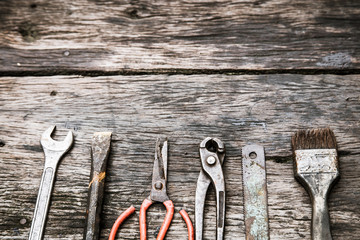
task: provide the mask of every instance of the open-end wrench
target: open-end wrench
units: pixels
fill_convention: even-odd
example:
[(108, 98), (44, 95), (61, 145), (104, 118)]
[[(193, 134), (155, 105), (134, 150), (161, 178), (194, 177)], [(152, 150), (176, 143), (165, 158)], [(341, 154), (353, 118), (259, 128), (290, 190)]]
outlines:
[(55, 126), (51, 126), (43, 133), (40, 142), (42, 146), (44, 152), (45, 158), (45, 164), (43, 173), (38, 194), (34, 215), (30, 232), (29, 236), (29, 240), (41, 240), (43, 235), (43, 231), (45, 226), (45, 222), (49, 206), (51, 193), (53, 188), (54, 180), (55, 175), (58, 164), (62, 156), (71, 148), (73, 141), (73, 135), (71, 131), (69, 131), (65, 139), (61, 142), (53, 140), (51, 137), (51, 135), (55, 128)]

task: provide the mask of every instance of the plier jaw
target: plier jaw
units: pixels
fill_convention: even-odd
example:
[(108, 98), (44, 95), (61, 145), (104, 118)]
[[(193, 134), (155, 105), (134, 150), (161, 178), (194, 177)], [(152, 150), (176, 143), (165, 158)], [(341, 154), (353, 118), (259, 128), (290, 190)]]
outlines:
[(200, 155), (202, 168), (200, 172), (197, 184), (195, 202), (195, 213), (196, 239), (201, 240), (203, 232), (203, 219), (205, 200), (207, 191), (211, 182), (213, 184), (216, 192), (217, 210), (217, 219), (216, 223), (217, 227), (217, 240), (223, 240), (225, 213), (225, 184), (224, 177), (222, 169), (222, 165), (224, 161), (225, 155), (225, 147), (222, 141), (216, 138), (212, 138), (208, 137), (201, 142), (199, 152), (200, 150)]
[(212, 174), (211, 172), (217, 170), (213, 170), (216, 168), (207, 167), (209, 166), (213, 166), (222, 165), (225, 157), (225, 147), (223, 142), (217, 138), (212, 138), (208, 137), (202, 141), (199, 148), (202, 167), (205, 170), (206, 174), (209, 170), (210, 171), (208, 174), (211, 179)]

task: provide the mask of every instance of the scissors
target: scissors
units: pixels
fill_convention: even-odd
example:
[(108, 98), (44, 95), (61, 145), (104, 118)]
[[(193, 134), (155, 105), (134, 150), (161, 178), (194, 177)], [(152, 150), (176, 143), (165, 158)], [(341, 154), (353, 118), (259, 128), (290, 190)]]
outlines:
[[(166, 208), (167, 212), (162, 225), (157, 236), (157, 240), (163, 240), (172, 221), (174, 213), (174, 205), (172, 201), (168, 196), (166, 191), (167, 175), (168, 144), (167, 138), (163, 143), (161, 148), (160, 139), (157, 139), (155, 149), (155, 158), (153, 167), (152, 180), (150, 195), (144, 199), (140, 208), (139, 223), (140, 221), (140, 240), (146, 240), (147, 238), (146, 233), (147, 235), (146, 215), (147, 209), (153, 204), (158, 202), (163, 204)], [(117, 230), (122, 223), (124, 221), (133, 213), (135, 212), (135, 208), (132, 206), (122, 214), (118, 217), (112, 228), (110, 233), (109, 240), (114, 240)], [(188, 229), (188, 240), (194, 240), (194, 231), (192, 223), (188, 215), (185, 210), (181, 210), (180, 213), (183, 218), (184, 219)]]

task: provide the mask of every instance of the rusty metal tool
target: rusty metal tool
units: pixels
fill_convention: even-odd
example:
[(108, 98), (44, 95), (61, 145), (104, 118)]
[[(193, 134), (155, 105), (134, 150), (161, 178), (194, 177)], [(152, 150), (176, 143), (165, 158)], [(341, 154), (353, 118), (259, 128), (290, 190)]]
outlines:
[[(163, 203), (166, 208), (167, 212), (163, 223), (160, 229), (156, 239), (159, 240), (163, 240), (164, 239), (173, 217), (174, 211), (174, 204), (169, 198), (166, 191), (167, 175), (168, 146), (168, 142), (166, 139), (163, 143), (161, 148), (160, 143), (160, 139), (157, 139), (155, 150), (155, 158), (153, 167), (152, 182), (150, 194), (143, 202), (140, 209), (139, 219), (140, 223), (140, 240), (146, 240), (147, 238), (146, 213), (147, 209), (154, 203), (158, 202)], [(109, 240), (114, 240), (118, 229), (122, 222), (134, 212), (135, 208), (131, 206), (122, 214), (119, 217), (114, 224), (112, 228), (110, 233)], [(181, 210), (180, 213), (186, 223), (188, 228), (188, 232), (189, 240), (193, 240), (193, 227), (190, 219), (188, 215), (185, 210)]]
[(247, 240), (269, 240), (268, 208), (267, 203), (267, 191), (266, 174), (265, 157), (264, 148), (259, 145), (247, 145), (242, 148), (242, 159), (243, 181), (244, 210), (245, 221), (246, 237)]
[(207, 137), (200, 143), (200, 147), (199, 149), (202, 168), (200, 172), (197, 184), (195, 200), (195, 226), (196, 235), (195, 233), (196, 240), (202, 240), (203, 236), (204, 207), (207, 191), (211, 183), (214, 185), (216, 194), (217, 218), (216, 222), (217, 236), (216, 240), (222, 240), (224, 234), (225, 212), (225, 182), (222, 167), (225, 156), (225, 147), (222, 141), (216, 138)]
[(304, 187), (310, 196), (312, 203), (312, 225), (311, 230), (312, 240), (330, 240), (332, 239), (330, 227), (330, 221), (327, 202), (328, 196), (332, 187), (335, 185), (340, 176), (338, 165), (338, 159), (336, 139), (333, 131), (328, 128), (323, 129), (301, 130), (294, 134), (292, 138), (292, 146), (294, 153), (294, 171), (295, 177)]
[(45, 164), (43, 172), (39, 190), (33, 219), (29, 236), (29, 240), (38, 240), (42, 239), (48, 210), (49, 209), (50, 199), (54, 183), (54, 180), (58, 164), (60, 160), (67, 151), (71, 148), (73, 141), (73, 135), (71, 131), (69, 131), (65, 139), (61, 142), (53, 140), (51, 137), (51, 135), (55, 128), (55, 126), (51, 126), (42, 134), (40, 142), (44, 152), (45, 158)]
[(140, 240), (146, 240), (146, 211), (154, 202), (158, 202), (163, 203), (166, 208), (167, 212), (163, 223), (158, 234), (157, 239), (162, 239), (164, 238), (172, 220), (174, 212), (174, 207), (173, 203), (169, 198), (166, 191), (167, 175), (167, 166), (168, 148), (168, 144), (167, 140), (165, 140), (162, 147), (160, 145), (160, 139), (157, 139), (155, 150), (155, 158), (153, 167), (152, 182), (150, 194), (147, 198), (145, 198), (141, 206), (140, 211), (139, 219), (140, 223)]
[(92, 156), (91, 171), (88, 195), (88, 203), (86, 215), (86, 226), (84, 234), (84, 240), (95, 240), (99, 239), (100, 226), (101, 214), (103, 198), (105, 182), (107, 161), (110, 152), (111, 138), (112, 132), (98, 132), (93, 134), (91, 150)]

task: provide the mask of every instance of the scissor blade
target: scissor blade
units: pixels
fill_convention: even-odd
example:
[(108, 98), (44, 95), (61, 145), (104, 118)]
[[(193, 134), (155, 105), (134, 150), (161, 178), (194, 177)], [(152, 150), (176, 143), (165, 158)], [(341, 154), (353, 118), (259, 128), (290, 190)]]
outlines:
[(150, 199), (154, 201), (164, 202), (164, 201), (168, 200), (168, 197), (166, 191), (167, 169), (167, 140), (165, 140), (162, 148), (161, 149), (160, 143), (160, 139), (157, 139), (155, 149), (155, 157), (153, 169), (152, 182), (152, 187), (150, 195)]
[(167, 168), (168, 152), (168, 140), (166, 139), (163, 144), (162, 148), (161, 149), (161, 157), (163, 165), (163, 172), (165, 180), (166, 182), (167, 178)]
[(155, 151), (155, 157), (153, 171), (153, 179), (167, 179), (167, 151), (168, 145), (167, 140), (165, 140), (162, 147), (161, 146), (161, 142), (159, 138), (158, 138), (156, 142)]

